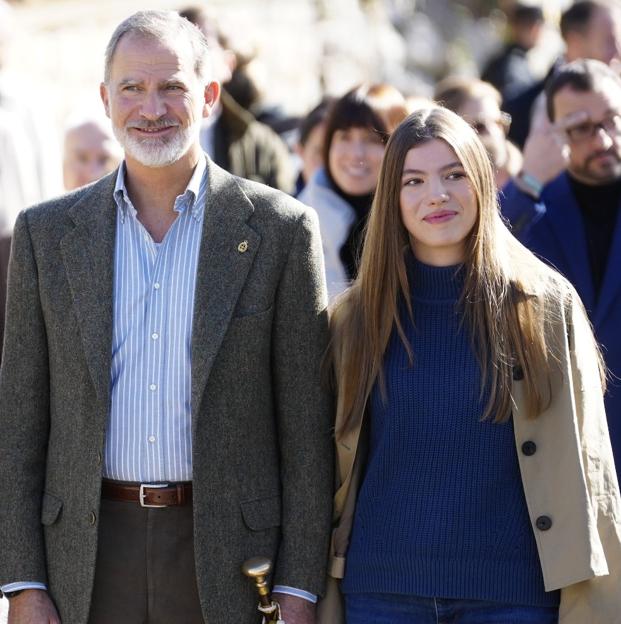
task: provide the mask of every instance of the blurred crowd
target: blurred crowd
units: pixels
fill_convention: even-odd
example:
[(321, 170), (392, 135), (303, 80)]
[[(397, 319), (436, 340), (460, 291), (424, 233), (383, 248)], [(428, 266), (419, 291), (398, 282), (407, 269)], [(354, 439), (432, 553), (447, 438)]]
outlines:
[[(255, 51), (239, 43), (202, 4), (181, 9), (182, 14), (204, 32), (211, 46), (214, 76), (224, 85), (217, 110), (204, 121), (200, 143), (215, 162), (233, 173), (289, 192), (317, 210), (320, 218), (330, 296), (336, 297), (356, 274), (357, 260), (387, 138), (404, 117), (434, 100), (458, 113), (478, 132), (494, 165), (502, 210), (510, 220), (515, 211), (514, 233), (545, 257), (550, 241), (531, 241), (532, 228), (523, 226), (517, 203), (527, 197), (536, 216), (548, 215), (556, 196), (546, 201), (546, 192), (564, 175), (569, 181), (565, 192), (575, 198), (585, 266), (574, 267), (590, 284), (583, 298), (593, 312), (609, 277), (607, 271), (616, 243), (616, 224), (621, 174), (618, 145), (621, 128), (619, 99), (614, 100), (616, 84), (588, 66), (577, 79), (556, 86), (554, 102), (545, 91), (561, 68), (589, 58), (618, 73), (621, 53), (621, 7), (615, 2), (584, 0), (572, 3), (560, 15), (534, 3), (502, 2), (500, 7), (482, 3), (463, 3), (482, 18), (478, 23), (502, 25), (502, 39), (494, 48), (485, 37), (481, 46), (476, 46), (476, 30), (470, 30), (471, 52), (468, 63), (447, 62), (459, 57), (459, 43), (454, 11), (450, 20), (445, 4), (393, 2), (361, 2), (373, 38), (363, 43), (374, 56), (378, 81), (368, 81), (335, 93), (331, 88), (330, 71), (323, 67), (321, 81), (325, 94), (303, 114), (288, 114), (286, 107), (267, 102), (270, 74)], [(103, 111), (74, 110), (65, 121), (61, 147), (51, 134), (51, 125), (2, 71), (2, 61), (12, 8), (4, 2), (0, 8), (0, 296), (4, 296), (11, 229), (19, 211), (45, 198), (83, 186), (116, 169), (123, 155)], [(361, 43), (341, 36), (325, 47), (324, 58), (346, 57), (347, 44), (355, 48)], [(598, 334), (614, 367), (621, 353), (606, 335)], [(411, 58), (418, 55), (417, 69), (410, 70)], [(326, 3), (317, 2), (317, 11), (328, 11)], [(0, 332), (3, 324), (3, 304), (0, 308)]]

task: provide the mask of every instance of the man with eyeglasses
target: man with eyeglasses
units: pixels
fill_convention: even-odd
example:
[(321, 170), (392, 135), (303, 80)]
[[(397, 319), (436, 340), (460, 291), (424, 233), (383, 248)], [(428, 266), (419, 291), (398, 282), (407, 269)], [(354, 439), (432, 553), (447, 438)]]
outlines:
[(621, 333), (621, 222), (618, 218), (621, 201), (621, 78), (605, 64), (599, 61), (582, 59), (562, 66), (546, 86), (547, 109), (557, 140), (566, 154), (568, 169), (546, 185), (540, 183), (537, 170), (525, 173), (505, 187), (501, 199), (502, 212), (512, 224), (514, 234), (529, 248), (560, 271), (573, 283), (588, 312), (611, 375), (606, 403), (610, 433), (617, 464), (621, 469)]

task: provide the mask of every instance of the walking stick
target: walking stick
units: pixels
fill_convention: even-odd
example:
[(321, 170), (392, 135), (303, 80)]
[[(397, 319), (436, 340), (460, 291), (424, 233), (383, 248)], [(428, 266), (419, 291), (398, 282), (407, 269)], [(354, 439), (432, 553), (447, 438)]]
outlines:
[(280, 606), (277, 601), (271, 600), (269, 589), (266, 582), (266, 578), (272, 567), (271, 561), (267, 558), (263, 557), (254, 557), (245, 561), (242, 568), (243, 573), (254, 581), (259, 597), (259, 603), (257, 609), (264, 615), (263, 624), (285, 624), (284, 620), (282, 620)]

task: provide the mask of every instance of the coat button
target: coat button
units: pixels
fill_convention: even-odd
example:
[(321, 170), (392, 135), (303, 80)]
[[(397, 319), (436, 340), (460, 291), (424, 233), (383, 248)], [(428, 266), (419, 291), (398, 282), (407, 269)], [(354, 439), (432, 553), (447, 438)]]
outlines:
[(550, 529), (552, 525), (552, 521), (550, 517), (544, 515), (536, 518), (536, 527), (542, 531), (546, 531)]
[(513, 380), (518, 381), (522, 380), (524, 377), (524, 373), (522, 367), (519, 365), (515, 365), (513, 368)]
[(527, 456), (531, 456), (535, 454), (537, 449), (537, 448), (536, 444), (532, 441), (527, 441), (523, 443), (521, 448), (524, 455)]
[(89, 514), (89, 523), (94, 526), (96, 523), (96, 516), (94, 512), (92, 510)]
[(102, 457), (101, 452), (98, 451), (97, 454), (96, 462), (98, 466), (100, 466), (102, 462)]

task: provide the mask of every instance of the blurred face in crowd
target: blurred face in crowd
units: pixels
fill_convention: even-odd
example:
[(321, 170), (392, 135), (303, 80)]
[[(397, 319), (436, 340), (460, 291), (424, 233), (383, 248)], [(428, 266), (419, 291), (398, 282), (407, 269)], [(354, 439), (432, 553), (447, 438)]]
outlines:
[(567, 86), (557, 92), (554, 98), (555, 122), (560, 123), (573, 117), (581, 119), (580, 123), (568, 125), (566, 132), (570, 153), (568, 169), (575, 178), (585, 183), (594, 185), (605, 184), (621, 178), (621, 87), (608, 80), (602, 84), (604, 89), (584, 92), (576, 91)]
[(329, 170), (334, 181), (344, 192), (354, 196), (372, 193), (376, 187), (385, 146), (380, 135), (373, 128), (361, 127), (352, 127), (336, 130), (333, 136), (329, 152)]
[(514, 33), (514, 40), (521, 45), (524, 49), (529, 50), (533, 48), (539, 43), (543, 29), (544, 21), (531, 23), (515, 25), (513, 29)]
[(446, 266), (463, 262), (466, 254), (466, 241), (475, 224), (478, 212), (476, 195), (463, 167), (453, 149), (444, 140), (432, 139), (409, 150), (405, 158), (400, 190), (400, 212), (402, 221), (409, 234), (410, 242), (415, 256), (424, 263), (439, 266)]
[(506, 166), (508, 158), (508, 152), (506, 136), (510, 118), (502, 113), (496, 100), (491, 96), (470, 97), (457, 112), (466, 121), (474, 128), (487, 151), (495, 168), (500, 169)]
[(587, 32), (587, 46), (588, 58), (593, 58), (609, 64), (614, 58), (618, 59), (621, 53), (621, 14), (619, 9), (603, 7), (595, 12), (589, 24)]
[(110, 132), (102, 128), (100, 124), (93, 122), (86, 122), (78, 126), (69, 129), (65, 135), (64, 145), (63, 172), (64, 185), (66, 190), (72, 190), (96, 180), (113, 170), (119, 163), (122, 158), (122, 150)]
[(210, 56), (210, 62), (215, 79), (221, 84), (225, 84), (231, 80), (236, 64), (236, 60), (235, 53), (231, 50), (223, 48), (218, 37), (218, 30), (214, 21), (206, 16), (202, 16), (195, 24), (207, 39)]
[(218, 96), (218, 85), (214, 82), (206, 84), (195, 72), (193, 55), (190, 45), (182, 43), (176, 46), (169, 42), (127, 34), (119, 42), (111, 63), (109, 84), (101, 85), (101, 95), (108, 115), (111, 119), (115, 135), (125, 150), (128, 162), (135, 161), (147, 167), (165, 167), (192, 153), (196, 156), (200, 151), (198, 139), (202, 118), (208, 115)]
[(325, 131), (325, 123), (318, 124), (311, 130), (306, 139), (304, 145), (300, 144), (296, 145), (296, 152), (302, 160), (302, 176), (305, 183), (309, 181), (317, 170), (323, 166), (323, 155)]
[(599, 7), (593, 14), (584, 33), (574, 33), (572, 41), (568, 43), (569, 61), (579, 58), (589, 58), (599, 60), (609, 65), (613, 59), (619, 59), (621, 55), (621, 12), (618, 8)]

